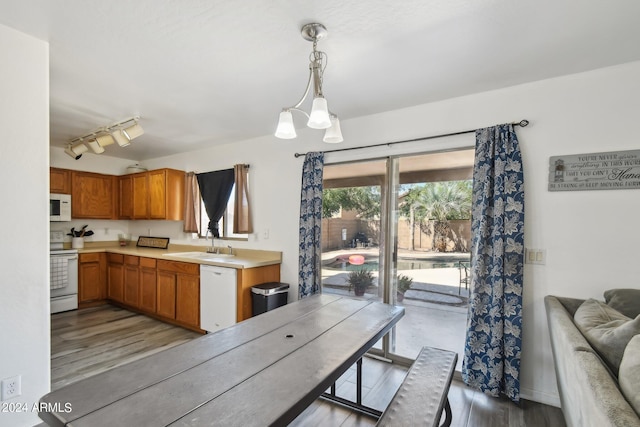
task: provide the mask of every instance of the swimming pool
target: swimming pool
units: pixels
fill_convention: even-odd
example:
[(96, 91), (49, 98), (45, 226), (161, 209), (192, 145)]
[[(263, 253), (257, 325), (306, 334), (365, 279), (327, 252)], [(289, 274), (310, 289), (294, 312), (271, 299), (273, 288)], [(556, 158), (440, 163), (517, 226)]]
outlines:
[[(415, 270), (441, 268), (457, 268), (460, 261), (468, 263), (468, 258), (453, 257), (438, 257), (417, 259), (409, 258), (398, 258), (397, 270)], [(379, 262), (378, 258), (365, 258), (364, 264), (358, 265), (351, 264), (347, 259), (339, 258), (329, 263), (322, 266), (323, 269), (348, 271), (352, 271), (364, 269), (375, 271), (379, 270)]]

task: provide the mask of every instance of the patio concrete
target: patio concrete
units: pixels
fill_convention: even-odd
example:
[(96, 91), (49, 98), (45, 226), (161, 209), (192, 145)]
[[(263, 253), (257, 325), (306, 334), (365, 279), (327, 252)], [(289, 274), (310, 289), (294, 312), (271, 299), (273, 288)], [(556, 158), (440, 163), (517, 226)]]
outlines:
[[(458, 363), (455, 370), (460, 371), (463, 356), (467, 317), (467, 307), (469, 292), (464, 285), (460, 286), (460, 271), (456, 268), (432, 268), (416, 270), (399, 270), (397, 274), (403, 274), (413, 278), (412, 286), (405, 294), (404, 300), (397, 304), (405, 307), (405, 315), (396, 326), (395, 345), (395, 353), (410, 358), (415, 358), (424, 345), (458, 352)], [(348, 273), (340, 270), (322, 269), (323, 292), (354, 296), (353, 292), (349, 292)], [(375, 286), (370, 287), (362, 298), (378, 299), (377, 273), (375, 273)], [(337, 251), (327, 255), (323, 254), (323, 260), (331, 260), (338, 256), (348, 255), (350, 251)], [(431, 254), (420, 253), (412, 255), (418, 257), (424, 257)], [(375, 256), (378, 251), (374, 249), (366, 255)], [(449, 252), (441, 256), (452, 256)], [(356, 252), (362, 254), (362, 248)]]

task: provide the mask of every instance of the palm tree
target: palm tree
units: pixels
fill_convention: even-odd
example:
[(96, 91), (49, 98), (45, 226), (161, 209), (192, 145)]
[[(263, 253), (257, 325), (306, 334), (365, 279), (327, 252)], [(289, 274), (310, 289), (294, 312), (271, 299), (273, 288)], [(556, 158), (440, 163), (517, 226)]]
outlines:
[(430, 220), (434, 221), (434, 248), (442, 251), (446, 250), (446, 238), (450, 230), (450, 220), (457, 219), (469, 219), (471, 210), (471, 181), (452, 181), (447, 182), (428, 183), (411, 188), (404, 196), (404, 200), (400, 208), (403, 213), (409, 217), (411, 233), (411, 249), (414, 250), (413, 226), (412, 222), (418, 222), (422, 228), (426, 227), (426, 223)]

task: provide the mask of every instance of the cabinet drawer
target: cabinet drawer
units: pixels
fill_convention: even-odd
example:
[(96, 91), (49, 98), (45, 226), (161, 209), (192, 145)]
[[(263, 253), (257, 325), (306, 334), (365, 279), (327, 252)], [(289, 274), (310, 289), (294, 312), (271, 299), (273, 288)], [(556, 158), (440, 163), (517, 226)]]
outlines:
[(158, 260), (157, 265), (158, 270), (162, 270), (181, 273), (197, 275), (199, 274), (199, 264), (193, 263), (188, 263), (176, 261)]
[(110, 263), (123, 264), (124, 262), (124, 256), (121, 254), (108, 253), (108, 262)]
[(139, 258), (138, 256), (124, 255), (124, 263), (128, 265), (132, 265), (137, 266), (139, 263)]
[(82, 263), (99, 262), (100, 260), (100, 253), (89, 253), (85, 254), (80, 254), (79, 257), (79, 262)]
[(140, 257), (140, 266), (146, 268), (156, 268), (156, 259), (150, 258)]

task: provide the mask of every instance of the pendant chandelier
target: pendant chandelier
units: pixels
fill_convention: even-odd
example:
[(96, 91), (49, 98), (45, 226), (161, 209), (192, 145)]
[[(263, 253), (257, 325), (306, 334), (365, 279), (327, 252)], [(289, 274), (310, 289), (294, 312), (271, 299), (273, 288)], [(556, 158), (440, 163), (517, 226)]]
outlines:
[[(324, 70), (327, 62), (327, 54), (317, 50), (317, 42), (327, 36), (327, 30), (322, 24), (316, 23), (303, 25), (301, 32), (303, 39), (313, 42), (313, 50), (310, 55), (309, 76), (307, 87), (301, 99), (294, 105), (283, 109), (279, 116), (279, 120), (275, 136), (282, 139), (292, 139), (297, 137), (293, 121), (292, 111), (297, 111), (308, 117), (307, 126), (314, 129), (326, 129), (323, 141), (329, 143), (338, 143), (343, 141), (339, 120), (336, 114), (332, 113), (328, 108), (327, 102), (324, 96), (322, 87)], [(313, 96), (312, 106), (310, 114), (299, 108), (313, 89)]]

